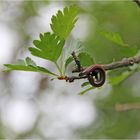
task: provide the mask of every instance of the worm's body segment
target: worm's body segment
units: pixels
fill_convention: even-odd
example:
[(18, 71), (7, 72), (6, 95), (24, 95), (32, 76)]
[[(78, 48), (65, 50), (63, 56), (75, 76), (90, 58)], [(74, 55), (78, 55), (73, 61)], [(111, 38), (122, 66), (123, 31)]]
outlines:
[(106, 74), (104, 69), (100, 64), (97, 64), (93, 65), (87, 68), (81, 73), (79, 74), (82, 75), (87, 75), (89, 81), (92, 86), (98, 87), (102, 86), (105, 82), (106, 78)]

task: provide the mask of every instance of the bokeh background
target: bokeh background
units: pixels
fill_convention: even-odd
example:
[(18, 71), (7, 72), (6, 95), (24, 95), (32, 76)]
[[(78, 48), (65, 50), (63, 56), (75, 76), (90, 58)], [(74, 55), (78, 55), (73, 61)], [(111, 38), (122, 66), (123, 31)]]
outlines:
[[(82, 81), (77, 81), (71, 84), (56, 80), (51, 81), (49, 76), (31, 72), (18, 72), (2, 73), (4, 63), (14, 63), (19, 59), (29, 56), (39, 64), (55, 71), (54, 66), (49, 62), (32, 56), (27, 49), (34, 44), (32, 44), (33, 40), (38, 38), (40, 33), (51, 31), (50, 24), (52, 15), (56, 14), (57, 10), (74, 3), (80, 7), (79, 19), (71, 35), (76, 39), (80, 39), (84, 44), (87, 51), (97, 63), (109, 63), (114, 60), (118, 60), (126, 56), (118, 49), (116, 45), (102, 37), (99, 32), (101, 31), (118, 32), (131, 47), (136, 46), (140, 47), (140, 9), (133, 1), (81, 1), (83, 0), (75, 1), (28, 1), (20, 0), (15, 1), (0, 0), (0, 70), (1, 68), (0, 77), (0, 138), (2, 139), (11, 138), (16, 139), (20, 138), (24, 139), (35, 138), (41, 139), (48, 138), (71, 138), (108, 138), (112, 139), (119, 138), (135, 138), (140, 139), (140, 73), (136, 72), (118, 85), (112, 86), (107, 82), (105, 84), (102, 88), (93, 90), (82, 96), (78, 95), (81, 90), (80, 84), (81, 86)], [(114, 73), (122, 72), (122, 69), (114, 71)]]

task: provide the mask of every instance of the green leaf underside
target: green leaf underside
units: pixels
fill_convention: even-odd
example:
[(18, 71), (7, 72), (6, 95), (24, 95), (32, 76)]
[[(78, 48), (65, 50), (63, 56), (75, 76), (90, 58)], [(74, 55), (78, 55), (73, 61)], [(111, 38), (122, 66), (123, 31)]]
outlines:
[(70, 57), (66, 60), (65, 65), (65, 70), (69, 64), (74, 60), (72, 59), (74, 58)]
[[(30, 60), (32, 59), (28, 57), (27, 56), (26, 61), (22, 61), (24, 60), (21, 61), (25, 63), (19, 64), (20, 63), (13, 65), (15, 64), (7, 64), (3, 65), (8, 69), (3, 70), (7, 72), (10, 71), (14, 70), (21, 71), (27, 71), (38, 72), (45, 73), (55, 76), (56, 76), (58, 75), (54, 73), (49, 71), (48, 69), (41, 67), (36, 65), (35, 62), (32, 61), (34, 60)], [(34, 65), (31, 64), (33, 63)]]
[(63, 11), (63, 12), (59, 10), (56, 15), (57, 16), (52, 16), (51, 21), (53, 22), (50, 25), (54, 33), (61, 37), (62, 38), (66, 39), (69, 34), (73, 28), (77, 20), (76, 15), (77, 17), (78, 12), (78, 8), (74, 5), (73, 5), (69, 7), (65, 7)]
[(84, 51), (84, 48), (82, 42), (78, 40), (72, 39), (69, 43), (67, 47), (64, 48), (63, 53), (63, 59), (65, 63), (65, 68), (71, 63), (73, 59), (71, 55), (73, 51), (75, 52), (77, 56)]
[(29, 52), (30, 51), (32, 55), (45, 59), (49, 60), (53, 62), (56, 62), (58, 59), (62, 51), (62, 49), (64, 45), (65, 42), (64, 39), (60, 39), (59, 37), (54, 34), (52, 34), (48, 32), (47, 33), (41, 34), (40, 35), (40, 40), (34, 40), (34, 42), (33, 42), (36, 48), (29, 48)]

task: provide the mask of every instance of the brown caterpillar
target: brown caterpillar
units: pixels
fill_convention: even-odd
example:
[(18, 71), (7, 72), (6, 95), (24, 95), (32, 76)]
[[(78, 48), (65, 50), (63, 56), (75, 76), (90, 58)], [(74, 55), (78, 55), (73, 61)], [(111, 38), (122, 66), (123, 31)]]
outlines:
[(80, 75), (87, 75), (89, 81), (92, 86), (98, 87), (102, 86), (105, 82), (106, 78), (106, 74), (104, 69), (100, 64), (97, 64), (90, 66), (80, 73)]

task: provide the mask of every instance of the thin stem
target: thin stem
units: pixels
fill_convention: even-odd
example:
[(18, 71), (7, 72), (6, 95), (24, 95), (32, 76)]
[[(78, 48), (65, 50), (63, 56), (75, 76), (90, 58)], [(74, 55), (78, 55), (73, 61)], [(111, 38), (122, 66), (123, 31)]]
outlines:
[(60, 57), (60, 68), (63, 76), (63, 50)]
[(64, 66), (64, 76), (66, 73), (67, 67), (66, 69)]
[(140, 0), (134, 0), (132, 1), (136, 2), (136, 3), (140, 8)]
[(60, 73), (61, 76), (62, 74), (62, 70), (61, 69), (57, 63), (56, 61), (55, 64), (57, 68)]
[(72, 56), (77, 66), (77, 68), (79, 72), (81, 71), (82, 67), (79, 60), (74, 51), (72, 52)]
[(50, 73), (39, 71), (39, 72), (43, 74), (46, 74), (57, 77), (60, 76), (55, 73)]

